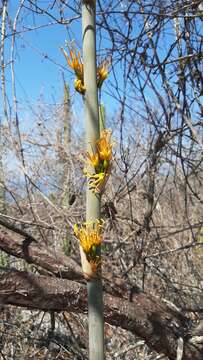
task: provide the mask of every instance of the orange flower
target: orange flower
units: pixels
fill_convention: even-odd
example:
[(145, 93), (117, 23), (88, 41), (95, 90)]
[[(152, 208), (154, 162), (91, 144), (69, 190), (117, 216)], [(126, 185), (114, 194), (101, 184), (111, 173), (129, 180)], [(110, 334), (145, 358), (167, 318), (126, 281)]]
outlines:
[(66, 59), (69, 66), (73, 69), (75, 73), (77, 78), (82, 81), (83, 84), (84, 80), (84, 74), (83, 63), (80, 54), (79, 50), (77, 53), (75, 50), (73, 50), (69, 49), (69, 57), (66, 51), (62, 48), (61, 49)]
[(74, 86), (77, 92), (78, 92), (83, 95), (85, 94), (84, 77), (84, 69), (82, 60), (79, 51), (77, 52), (73, 49), (74, 50), (69, 49), (69, 56), (67, 53), (62, 47), (61, 50), (63, 53), (66, 59), (69, 66), (74, 70), (76, 77), (75, 81), (74, 82)]
[[(75, 84), (74, 84), (76, 91), (77, 91), (83, 95), (84, 95), (85, 91), (84, 80), (84, 67), (82, 59), (79, 51), (76, 51), (72, 46), (71, 50), (69, 47), (69, 54), (61, 47), (62, 52), (65, 57), (68, 64), (74, 71), (76, 76)], [(108, 76), (108, 65), (109, 65), (108, 61), (104, 61), (98, 66), (97, 71), (97, 87), (100, 89), (104, 81)]]
[(100, 163), (99, 154), (97, 152), (95, 153), (90, 154), (89, 152), (86, 152), (86, 157), (88, 158), (88, 162), (95, 168), (97, 168), (98, 167)]
[(108, 163), (112, 158), (112, 148), (113, 144), (111, 142), (110, 144), (111, 135), (111, 131), (106, 129), (101, 132), (101, 134), (100, 138), (96, 143), (100, 159), (105, 161), (106, 163), (106, 168), (108, 164)]
[(104, 61), (98, 66), (97, 71), (97, 87), (100, 88), (101, 88), (101, 87), (103, 83), (106, 79), (108, 76), (108, 62), (106, 61)]

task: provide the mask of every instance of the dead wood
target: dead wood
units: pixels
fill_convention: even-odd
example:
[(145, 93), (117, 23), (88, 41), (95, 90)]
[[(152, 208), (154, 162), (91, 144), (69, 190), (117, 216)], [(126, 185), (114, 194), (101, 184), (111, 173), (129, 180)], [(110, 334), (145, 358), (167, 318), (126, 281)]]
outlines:
[[(30, 309), (38, 309), (46, 311), (65, 311), (83, 313), (87, 311), (86, 294), (86, 288), (83, 283), (80, 268), (73, 260), (63, 255), (52, 252), (35, 241), (23, 238), (16, 235), (12, 236), (6, 231), (0, 231), (0, 249), (7, 252), (9, 254), (25, 260), (49, 271), (54, 276), (44, 276), (13, 269), (0, 268), (0, 303), (8, 305), (13, 305), (23, 307)], [(178, 339), (184, 337), (184, 355), (183, 360), (203, 360), (203, 355), (202, 348), (191, 344), (187, 335), (188, 319), (183, 315), (177, 311), (173, 310), (156, 298), (137, 290), (136, 290), (129, 302), (128, 288), (124, 281), (120, 279), (112, 280), (108, 273), (104, 282), (105, 321), (110, 324), (115, 326), (119, 326), (135, 334), (145, 340), (149, 347), (154, 350), (164, 353), (171, 359), (176, 359), (176, 351)], [(81, 282), (70, 281), (70, 279), (79, 281)]]

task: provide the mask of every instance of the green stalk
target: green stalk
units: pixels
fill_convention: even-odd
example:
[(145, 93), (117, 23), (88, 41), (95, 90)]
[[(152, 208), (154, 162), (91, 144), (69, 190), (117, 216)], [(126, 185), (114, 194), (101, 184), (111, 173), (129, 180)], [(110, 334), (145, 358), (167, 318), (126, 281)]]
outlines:
[[(91, 151), (94, 146), (95, 141), (99, 139), (100, 132), (98, 102), (98, 93), (96, 79), (96, 37), (95, 14), (95, 5), (94, 0), (87, 2), (83, 0), (82, 9), (82, 19), (83, 41), (83, 52), (84, 74), (84, 83), (86, 90), (84, 98), (86, 135), (87, 150)], [(103, 310), (102, 285), (101, 276), (99, 275), (95, 278), (90, 276), (87, 284), (88, 296), (88, 312), (89, 334), (89, 360), (104, 360), (104, 331)], [(87, 189), (86, 198), (86, 221), (91, 221), (100, 218), (101, 199), (98, 195), (94, 194), (91, 190)], [(84, 262), (84, 253), (82, 258)]]
[(99, 120), (100, 132), (105, 129), (105, 108), (103, 104), (100, 104), (99, 107)]

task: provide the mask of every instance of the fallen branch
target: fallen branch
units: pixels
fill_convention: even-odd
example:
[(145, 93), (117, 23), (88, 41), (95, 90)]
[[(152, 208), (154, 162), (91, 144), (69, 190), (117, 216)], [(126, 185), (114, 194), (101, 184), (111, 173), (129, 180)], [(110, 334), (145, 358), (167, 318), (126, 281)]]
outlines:
[[(8, 254), (24, 260), (29, 264), (33, 264), (42, 268), (48, 271), (56, 276), (73, 280), (82, 280), (83, 278), (80, 267), (75, 261), (68, 257), (61, 254), (57, 251), (52, 251), (44, 245), (40, 243), (31, 236), (23, 237), (13, 232), (13, 233), (3, 230), (0, 230), (0, 249)], [(13, 235), (11, 237), (10, 233)]]
[[(135, 334), (145, 340), (150, 348), (163, 353), (172, 360), (176, 359), (176, 352), (178, 340), (180, 335), (187, 326), (187, 318), (180, 316), (178, 312), (172, 310), (155, 298), (142, 293), (137, 293), (134, 297), (134, 303), (130, 302), (124, 299), (107, 294), (104, 297), (105, 310), (104, 314), (106, 322), (112, 325), (121, 327)], [(0, 268), (0, 301), (2, 304), (15, 305), (32, 309), (39, 309), (45, 311), (66, 311), (80, 313), (84, 313), (87, 311), (86, 294), (86, 289), (85, 285), (68, 280), (51, 277), (35, 275), (27, 272), (10, 269)], [(184, 347), (183, 360), (202, 360), (203, 356), (202, 350), (190, 343), (185, 336), (184, 341)]]
[[(33, 238), (24, 238), (13, 233), (12, 235), (3, 229), (0, 233), (0, 249), (16, 257), (21, 258), (28, 262), (36, 265), (54, 275), (53, 277), (47, 276), (41, 276), (13, 269), (0, 268), (0, 301), (2, 304), (13, 305), (24, 307), (31, 309), (38, 309), (46, 311), (61, 311), (86, 312), (86, 290), (80, 268), (73, 260), (63, 255), (49, 250), (44, 245), (40, 244)], [(179, 312), (170, 308), (165, 304), (157, 299), (142, 292), (135, 286), (132, 296), (132, 291), (122, 279), (112, 279), (111, 274), (105, 274), (104, 284), (105, 296), (105, 321), (113, 325), (118, 326), (128, 330), (145, 340), (149, 347), (159, 352), (164, 352), (171, 359), (175, 359), (177, 346), (180, 335), (184, 340), (184, 353), (183, 360), (203, 360), (202, 350), (188, 340), (187, 342), (184, 337), (187, 326), (187, 318)], [(68, 279), (75, 280), (80, 282), (69, 281)]]

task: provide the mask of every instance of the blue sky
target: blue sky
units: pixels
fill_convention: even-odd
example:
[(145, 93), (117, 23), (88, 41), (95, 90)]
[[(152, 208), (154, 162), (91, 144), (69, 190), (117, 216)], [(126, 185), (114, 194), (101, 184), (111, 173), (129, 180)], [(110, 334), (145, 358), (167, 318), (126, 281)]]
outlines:
[[(19, 111), (19, 118), (22, 131), (26, 131), (37, 126), (34, 121), (36, 118), (35, 114), (39, 109), (40, 102), (45, 102), (45, 117), (51, 119), (50, 113), (56, 103), (58, 106), (63, 100), (63, 84), (62, 73), (64, 73), (65, 79), (71, 86), (72, 105), (73, 115), (76, 120), (74, 123), (74, 131), (80, 132), (84, 122), (82, 114), (83, 109), (81, 96), (73, 90), (73, 84), (74, 76), (66, 64), (66, 62), (59, 48), (65, 45), (66, 40), (71, 41), (73, 39), (80, 48), (82, 35), (81, 26), (81, 19), (72, 22), (70, 26), (61, 25), (46, 15), (35, 15), (28, 9), (23, 9), (19, 16), (15, 46), (14, 64), (17, 96)], [(146, 110), (143, 104), (142, 97), (136, 89), (136, 72), (132, 70), (131, 75), (135, 82), (134, 89), (129, 80), (127, 86), (127, 101), (131, 108), (127, 114), (128, 109), (126, 105), (124, 114), (126, 129), (126, 141), (128, 141), (128, 136), (135, 137), (135, 124), (139, 122), (139, 127), (144, 127), (147, 123), (148, 118), (144, 123)], [(112, 126), (114, 133), (119, 133), (121, 120), (118, 115), (120, 106), (113, 97), (107, 95), (105, 91), (113, 79), (112, 72), (103, 87), (102, 98), (106, 108), (107, 119), (113, 119)], [(6, 68), (6, 88), (9, 106), (12, 108), (11, 72), (9, 63), (10, 59), (11, 38), (9, 25), (7, 24), (7, 37), (5, 41), (5, 59), (8, 64)], [(158, 47), (161, 60), (163, 60), (174, 38), (174, 32), (171, 26), (171, 21), (167, 20), (164, 32), (160, 38)], [(158, 104), (157, 112), (160, 106), (154, 94), (151, 90), (143, 70), (140, 66), (142, 78), (141, 81), (146, 84), (145, 93), (149, 106), (156, 110), (157, 102)], [(131, 35), (131, 41), (132, 53), (136, 43), (136, 37), (143, 25), (143, 19), (134, 17), (133, 22), (134, 26)], [(125, 17), (121, 15), (118, 19), (115, 15), (111, 25), (116, 29), (119, 27), (122, 35), (125, 35)], [(11, 19), (13, 22), (20, 0), (10, 0), (8, 12)], [(121, 88), (120, 94), (122, 95), (122, 77), (123, 73), (122, 62), (119, 62), (116, 67), (116, 75), (118, 84)], [(162, 85), (159, 74), (155, 72), (151, 75), (154, 80), (158, 93), (163, 93)], [(102, 48), (110, 46), (108, 40), (102, 32), (100, 47)], [(41, 4), (45, 7), (54, 2), (50, 0), (38, 0), (36, 4)], [(136, 55), (139, 64), (139, 52), (143, 45), (137, 46)], [(65, 16), (68, 20), (73, 14), (66, 12)], [(177, 57), (175, 48), (170, 58)], [(0, 117), (3, 118), (3, 113), (1, 109), (1, 98), (0, 100)], [(141, 129), (142, 134), (147, 135), (148, 131)], [(141, 39), (147, 42), (147, 34)], [(56, 15), (52, 10), (52, 14), (59, 16), (59, 11)], [(77, 3), (73, 0), (67, 3)], [(31, 28), (36, 28), (32, 31), (27, 30)], [(173, 76), (170, 80), (173, 85)], [(28, 0), (25, 0), (25, 4), (28, 4)], [(149, 49), (149, 53), (153, 51)], [(105, 52), (102, 50), (104, 56)], [(130, 114), (129, 118), (126, 117)]]
[[(69, 84), (73, 84), (74, 76), (66, 64), (66, 62), (59, 48), (65, 45), (66, 40), (70, 41), (74, 40), (79, 47), (81, 46), (81, 39), (82, 35), (81, 24), (81, 19), (77, 19), (67, 26), (55, 23), (57, 22), (45, 14), (41, 15), (34, 15), (29, 9), (23, 8), (18, 19), (17, 31), (22, 32), (16, 36), (15, 47), (15, 65), (14, 63), (17, 94), (18, 102), (22, 107), (27, 103), (35, 104), (39, 99), (43, 97), (44, 101), (51, 104), (61, 102), (63, 95), (63, 86), (62, 73), (64, 73), (65, 79)], [(102, 95), (105, 104), (110, 104), (109, 109), (111, 115), (118, 109), (118, 105), (115, 100), (105, 95), (105, 83), (104, 85)], [(20, 1), (14, 0), (9, 2), (9, 13), (13, 22)], [(71, 87), (71, 93), (75, 105), (74, 110), (81, 109), (79, 96)], [(11, 100), (11, 86), (10, 69), (8, 65), (6, 74), (7, 84), (7, 94)], [(46, 8), (55, 1), (45, 0), (40, 0), (36, 3)], [(6, 39), (7, 57), (9, 63), (10, 55), (11, 37)], [(117, 74), (118, 84), (122, 86), (122, 72), (119, 63)], [(102, 42), (98, 44), (103, 48), (109, 45), (107, 38), (103, 35)], [(120, 24), (114, 24), (114, 26), (120, 26), (125, 34), (125, 21), (123, 18)], [(76, 15), (67, 10), (64, 18), (68, 19)], [(49, 10), (53, 16), (59, 17), (59, 11)], [(24, 6), (28, 5), (28, 0), (24, 0)], [(31, 28), (36, 28), (32, 31), (26, 31)], [(110, 74), (108, 84), (112, 79)], [(69, 1), (75, 6), (76, 2)], [(137, 29), (134, 30), (135, 37)], [(140, 26), (137, 23), (136, 27)]]
[[(44, 115), (53, 127), (51, 130), (55, 129), (54, 118), (50, 116), (52, 110), (55, 104), (58, 106), (63, 100), (63, 73), (66, 81), (71, 85), (72, 109), (75, 121), (73, 131), (80, 134), (84, 124), (83, 114), (82, 98), (73, 88), (74, 75), (67, 65), (63, 55), (60, 50), (60, 46), (65, 46), (65, 41), (74, 41), (80, 47), (82, 38), (81, 19), (75, 21), (68, 28), (64, 25), (56, 24), (54, 20), (44, 16), (36, 15), (34, 18), (32, 13), (27, 9), (22, 9), (19, 18), (17, 28), (17, 34), (15, 38), (14, 57), (15, 82), (18, 106), (18, 113), (22, 139), (24, 132), (30, 134), (34, 137), (38, 130), (36, 119), (37, 112), (40, 113), (40, 106), (41, 102), (45, 103), (44, 109), (45, 113)], [(13, 105), (11, 75), (11, 68), (9, 63), (11, 56), (11, 39), (9, 26), (7, 26), (7, 32), (8, 36), (5, 41), (5, 62), (8, 64), (5, 70), (6, 80), (6, 91), (8, 100), (9, 108), (13, 109)], [(13, 159), (13, 152), (6, 155), (6, 166), (12, 166), (12, 170), (16, 167), (16, 172), (21, 176), (18, 170), (19, 161)], [(17, 0), (12, 0), (9, 3), (8, 13), (13, 22), (19, 3)], [(111, 102), (107, 114), (113, 114), (115, 108), (112, 104), (112, 99), (104, 95), (106, 103)], [(0, 100), (0, 117), (4, 122), (4, 116)], [(26, 160), (29, 165), (29, 148), (25, 147), (27, 156)], [(27, 30), (34, 27), (37, 29), (31, 31)], [(11, 118), (13, 119), (13, 113), (11, 109)], [(35, 154), (32, 152), (32, 160)]]
[[(67, 81), (71, 73), (65, 64), (65, 61), (60, 51), (59, 47), (64, 45), (68, 34), (65, 26), (58, 24), (48, 25), (55, 22), (47, 17), (35, 16), (35, 17), (25, 9), (21, 13), (18, 26), (17, 27), (17, 31), (23, 30), (23, 32), (16, 36), (15, 47), (15, 69), (16, 83), (18, 99), (20, 103), (28, 100), (32, 102), (37, 100), (42, 94), (48, 102), (58, 101), (62, 95), (63, 84), (62, 77), (62, 72), (64, 72)], [(10, 3), (10, 14), (15, 14), (16, 6), (20, 2), (15, 0)], [(74, 32), (78, 33), (82, 32), (79, 20), (74, 27)], [(7, 58), (9, 61), (9, 52), (11, 43), (11, 39), (9, 37), (6, 42), (7, 46)], [(30, 31), (25, 32), (26, 28), (31, 28), (40, 26), (45, 24), (49, 26)], [(8, 90), (9, 94), (10, 75), (9, 66), (7, 70)], [(23, 19), (21, 22), (21, 15)]]
[[(29, 9), (23, 8), (18, 19), (17, 31), (21, 32), (16, 36), (15, 47), (15, 62), (14, 64), (18, 104), (21, 110), (31, 103), (34, 108), (42, 98), (47, 103), (51, 105), (61, 103), (63, 96), (63, 84), (62, 73), (64, 73), (65, 79), (70, 85), (73, 84), (74, 77), (65, 60), (59, 48), (65, 45), (66, 40), (70, 41), (73, 40), (80, 48), (82, 35), (81, 26), (81, 19), (74, 20), (69, 26), (59, 24), (53, 19), (44, 14), (40, 15), (34, 15)], [(163, 60), (170, 45), (171, 41), (174, 41), (174, 31), (169, 20), (166, 23), (165, 31), (162, 35), (159, 41), (159, 50), (160, 58)], [(108, 108), (108, 112), (111, 116), (119, 110), (119, 104), (111, 97), (106, 95), (105, 91), (113, 79), (111, 73), (108, 80), (104, 85), (102, 95), (103, 101)], [(73, 86), (71, 86), (71, 93), (74, 111), (79, 118), (82, 110), (81, 101), (81, 97), (74, 91)], [(133, 49), (138, 32), (143, 25), (143, 19), (138, 17), (133, 22), (134, 26), (131, 35), (131, 45)], [(125, 35), (125, 17), (121, 16), (117, 19), (115, 15), (112, 25), (112, 27), (117, 28)], [(37, 4), (42, 5), (44, 9), (48, 8), (52, 15), (59, 18), (59, 13), (58, 9), (54, 11), (49, 8), (55, 2), (48, 0), (38, 0)], [(20, 0), (13, 0), (9, 2), (9, 15), (13, 22)], [(7, 94), (12, 107), (10, 65), (6, 67)], [(153, 92), (150, 92), (150, 85), (146, 84), (147, 99), (152, 106), (156, 106), (155, 104)], [(122, 66), (120, 62), (116, 69), (116, 76), (118, 80), (118, 84), (122, 87)], [(10, 57), (11, 37), (6, 38), (6, 59), (9, 64)], [(136, 88), (133, 88), (132, 102), (130, 98), (131, 93), (128, 91), (128, 100), (131, 107), (135, 108)], [(106, 37), (107, 33), (102, 33), (100, 45), (102, 49), (110, 44)], [(158, 91), (162, 91), (162, 84), (158, 75), (155, 72), (153, 76)], [(77, 14), (66, 9), (65, 18), (69, 19)], [(67, 4), (73, 4), (76, 8), (76, 1), (70, 0)], [(136, 57), (138, 57), (140, 49), (138, 45)], [(30, 6), (29, 1), (25, 0), (24, 4)], [(8, 25), (7, 33), (9, 36), (10, 30)], [(177, 55), (174, 50), (172, 57)], [(143, 84), (145, 81), (146, 76), (143, 76)], [(134, 72), (134, 78), (136, 82), (136, 73)], [(27, 30), (31, 28), (36, 28), (32, 31)], [(144, 41), (147, 41), (147, 36), (144, 37)], [(130, 81), (127, 86), (130, 87)]]
[[(60, 50), (60, 46), (65, 46), (65, 41), (74, 41), (79, 48), (81, 45), (81, 19), (75, 20), (68, 26), (57, 24), (55, 20), (45, 15), (37, 15), (33, 16), (33, 13), (27, 9), (22, 8), (18, 21), (17, 28), (17, 34), (15, 39), (14, 64), (17, 98), (21, 114), (26, 117), (23, 112), (27, 113), (29, 106), (35, 107), (42, 98), (46, 103), (57, 104), (61, 102), (63, 98), (63, 73), (66, 81), (71, 85), (71, 94), (73, 102), (73, 110), (77, 116), (77, 111), (81, 112), (81, 100), (80, 95), (76, 93), (73, 87), (73, 83), (74, 77), (72, 72), (68, 67), (64, 58)], [(9, 103), (12, 107), (11, 73), (9, 65), (6, 69), (6, 80), (7, 94)], [(14, 0), (9, 2), (9, 14), (13, 20), (16, 14), (17, 9), (20, 1)], [(6, 56), (7, 63), (10, 59), (11, 35), (5, 40)], [(73, 14), (66, 12), (66, 18), (70, 18)], [(43, 5), (52, 2), (44, 0)], [(108, 97), (104, 96), (106, 102), (108, 102)], [(31, 28), (35, 28), (35, 30), (27, 31)], [(111, 112), (115, 108), (111, 106)], [(11, 33), (8, 27), (7, 32)], [(58, 18), (59, 13), (55, 14)], [(25, 5), (28, 3), (25, 0)]]

